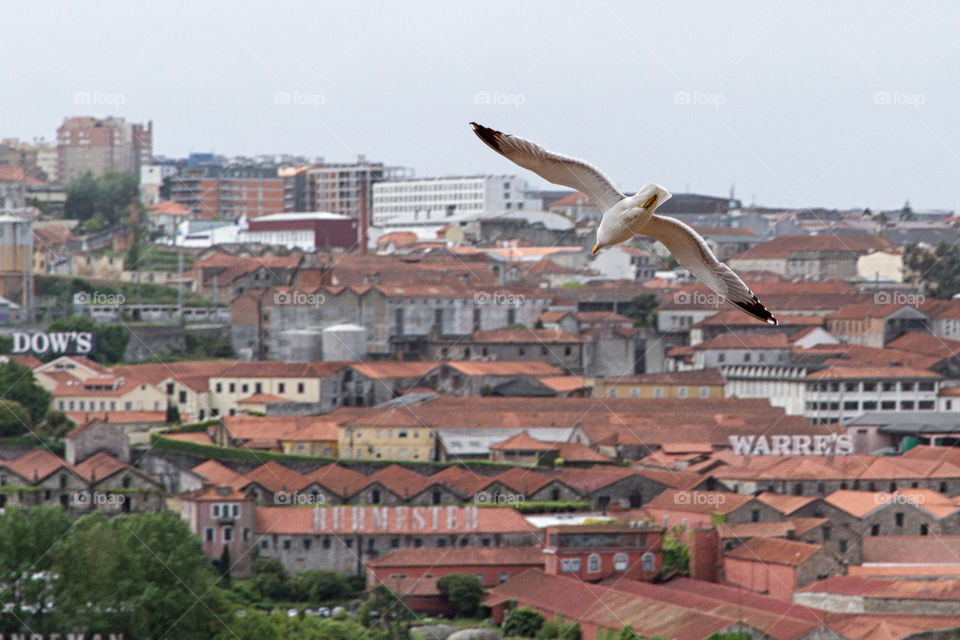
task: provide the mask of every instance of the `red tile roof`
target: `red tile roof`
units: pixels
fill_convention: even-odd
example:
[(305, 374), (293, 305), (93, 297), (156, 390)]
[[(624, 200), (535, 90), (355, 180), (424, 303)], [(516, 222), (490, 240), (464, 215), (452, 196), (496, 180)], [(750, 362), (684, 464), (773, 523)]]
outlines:
[(711, 339), (692, 346), (695, 351), (713, 349), (790, 349), (786, 334), (780, 333), (722, 333)]
[(490, 445), (490, 450), (506, 450), (515, 451), (538, 452), (556, 451), (558, 447), (556, 443), (548, 443), (531, 437), (525, 430), (512, 436), (502, 441)]
[(756, 245), (746, 251), (731, 258), (732, 259), (785, 259), (795, 252), (825, 251), (865, 253), (891, 247), (890, 241), (880, 235), (852, 234), (839, 235), (830, 233), (819, 235), (784, 235)]
[(206, 478), (209, 482), (217, 486), (227, 486), (236, 487), (243, 486), (246, 482), (244, 476), (215, 460), (208, 460), (190, 469), (191, 471)]
[(889, 348), (924, 354), (940, 358), (953, 357), (960, 353), (960, 340), (953, 340), (924, 333), (909, 332), (884, 345)]
[(723, 385), (725, 381), (718, 367), (708, 369), (699, 369), (683, 371), (665, 372), (637, 375), (613, 376), (603, 379), (604, 383), (610, 385), (714, 385)]
[(5, 465), (30, 483), (41, 481), (60, 469), (64, 468), (75, 474), (74, 468), (61, 458), (44, 449), (36, 448), (30, 450), (11, 461), (7, 461)]
[(644, 508), (648, 510), (664, 510), (706, 514), (719, 513), (729, 513), (741, 507), (753, 499), (751, 495), (713, 491), (686, 491), (671, 489), (666, 489), (645, 504)]
[(476, 376), (562, 376), (563, 370), (548, 363), (539, 361), (449, 361), (442, 363), (466, 375)]
[[(256, 511), (256, 534), (319, 535), (360, 535), (405, 533), (409, 534), (440, 535), (475, 531), (479, 533), (533, 533), (537, 530), (526, 521), (522, 514), (510, 507), (496, 507), (484, 508), (455, 506), (417, 507), (321, 507), (311, 508), (259, 506)], [(362, 520), (354, 528), (354, 516)], [(316, 512), (317, 526), (313, 526)], [(433, 527), (434, 517), (438, 526)], [(385, 521), (380, 518), (387, 514)]]
[(583, 378), (579, 376), (547, 376), (539, 378), (539, 382), (548, 388), (558, 393), (563, 393), (587, 388)]
[(778, 538), (750, 538), (735, 548), (724, 553), (726, 557), (772, 564), (799, 566), (821, 549), (819, 545), (810, 544), (802, 542), (786, 540)]
[(579, 343), (586, 342), (585, 338), (573, 335), (559, 329), (506, 329), (484, 330), (474, 332), (471, 342), (482, 343)]
[(436, 548), (425, 547), (400, 549), (383, 557), (366, 562), (369, 567), (424, 567), (467, 566), (471, 567), (488, 566), (507, 566), (526, 565), (543, 568), (544, 563), (543, 546), (507, 546), (494, 548), (470, 547), (458, 548), (455, 553), (446, 554), (437, 552)]

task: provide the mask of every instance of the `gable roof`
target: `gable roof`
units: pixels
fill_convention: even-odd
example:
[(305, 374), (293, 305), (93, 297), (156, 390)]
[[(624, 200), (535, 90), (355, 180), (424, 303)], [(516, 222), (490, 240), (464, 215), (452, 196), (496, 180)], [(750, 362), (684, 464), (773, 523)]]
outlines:
[(799, 566), (822, 548), (818, 545), (776, 538), (751, 538), (731, 550), (724, 552), (725, 556), (730, 558), (782, 565)]

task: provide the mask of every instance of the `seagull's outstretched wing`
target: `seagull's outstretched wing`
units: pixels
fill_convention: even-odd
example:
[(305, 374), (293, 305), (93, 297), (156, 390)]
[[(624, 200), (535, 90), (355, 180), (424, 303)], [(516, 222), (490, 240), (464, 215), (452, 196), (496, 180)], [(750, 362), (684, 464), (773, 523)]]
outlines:
[(778, 321), (764, 306), (736, 273), (716, 258), (701, 236), (685, 223), (673, 218), (654, 214), (648, 223), (643, 227), (642, 232), (662, 242), (679, 263), (686, 268), (711, 289), (751, 316), (772, 325), (777, 325)]
[(605, 175), (596, 168), (582, 160), (550, 152), (530, 141), (494, 130), (479, 124), (471, 122), (474, 131), (488, 146), (518, 165), (532, 171), (551, 183), (566, 186), (577, 190), (589, 196), (597, 205), (603, 213), (622, 199), (624, 195), (616, 189)]

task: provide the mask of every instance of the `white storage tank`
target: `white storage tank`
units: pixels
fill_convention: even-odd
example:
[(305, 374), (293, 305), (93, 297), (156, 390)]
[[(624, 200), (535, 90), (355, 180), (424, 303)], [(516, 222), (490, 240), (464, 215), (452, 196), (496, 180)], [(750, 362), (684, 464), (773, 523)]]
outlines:
[(367, 333), (365, 328), (355, 324), (339, 324), (325, 328), (322, 333), (322, 349), (324, 361), (354, 361), (363, 359), (367, 352)]

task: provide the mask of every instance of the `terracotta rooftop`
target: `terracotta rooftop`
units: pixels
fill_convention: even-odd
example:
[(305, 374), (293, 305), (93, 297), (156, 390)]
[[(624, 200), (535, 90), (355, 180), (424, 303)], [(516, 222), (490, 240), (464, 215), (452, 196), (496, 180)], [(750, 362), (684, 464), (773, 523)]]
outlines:
[(542, 343), (546, 344), (565, 343), (581, 343), (586, 341), (585, 339), (568, 333), (559, 329), (500, 329), (475, 331), (471, 341), (477, 343)]
[(785, 515), (789, 515), (808, 504), (817, 500), (817, 498), (809, 496), (794, 496), (766, 491), (756, 496), (758, 500)]
[(894, 302), (887, 304), (866, 303), (860, 304), (851, 304), (843, 306), (834, 313), (827, 316), (827, 320), (861, 320), (867, 318), (883, 318), (904, 307), (911, 307), (913, 306), (903, 303)]
[(878, 235), (854, 234), (846, 234), (840, 235), (829, 233), (818, 235), (785, 235), (755, 245), (746, 251), (730, 259), (785, 259), (795, 252), (825, 251), (836, 252), (848, 252), (865, 253), (891, 247), (890, 241)]
[(438, 553), (436, 548), (425, 547), (400, 549), (383, 557), (366, 562), (369, 567), (425, 567), (429, 568), (447, 566), (484, 566), (529, 565), (533, 567), (543, 567), (544, 563), (543, 546), (506, 546), (494, 548), (470, 547), (458, 548), (455, 553), (448, 554)]
[(841, 595), (861, 596), (884, 599), (953, 600), (960, 600), (960, 580), (920, 581), (870, 578), (845, 575), (838, 575), (817, 581), (798, 590), (807, 593), (827, 593)]
[(786, 335), (782, 333), (722, 333), (711, 339), (692, 346), (694, 350), (721, 349), (790, 349)]
[(603, 379), (603, 384), (612, 385), (723, 385), (725, 381), (718, 367), (717, 368), (703, 369), (620, 376), (611, 376)]
[(41, 481), (63, 467), (72, 473), (76, 471), (64, 460), (43, 448), (34, 448), (9, 461), (0, 461), (0, 464), (5, 465), (30, 483)]
[[(480, 533), (535, 533), (535, 528), (526, 521), (522, 514), (510, 507), (494, 507), (486, 508), (445, 506), (441, 507), (326, 507), (308, 508), (257, 506), (255, 532), (260, 535), (269, 534), (304, 535), (368, 535), (372, 534), (395, 535), (399, 533), (409, 534), (440, 535), (462, 533), (468, 530)], [(385, 523), (380, 520), (385, 508), (388, 516)], [(353, 517), (363, 518), (355, 529)], [(472, 519), (476, 515), (476, 527), (472, 527)], [(431, 526), (436, 516), (437, 528)], [(336, 520), (333, 514), (338, 509)], [(380, 521), (382, 528), (376, 527)], [(464, 525), (470, 520), (470, 525)]]
[(539, 361), (448, 361), (442, 363), (466, 375), (477, 376), (562, 376), (562, 370), (548, 363)]
[(583, 378), (579, 376), (546, 376), (539, 378), (539, 382), (548, 388), (558, 393), (562, 393), (584, 389), (586, 386)]
[(558, 449), (557, 443), (550, 443), (538, 440), (532, 437), (525, 431), (513, 435), (507, 439), (490, 445), (490, 450), (502, 450), (531, 452), (546, 451), (554, 451)]
[(747, 540), (740, 545), (724, 553), (726, 557), (737, 559), (755, 561), (764, 563), (797, 566), (804, 562), (822, 548), (818, 545), (776, 538), (752, 538)]
[(191, 471), (206, 478), (209, 482), (217, 486), (229, 486), (234, 487), (243, 486), (246, 482), (244, 476), (215, 460), (208, 460), (190, 469)]
[(917, 332), (909, 332), (889, 342), (885, 346), (889, 348), (920, 353), (941, 358), (954, 357), (960, 353), (960, 340), (954, 340)]

